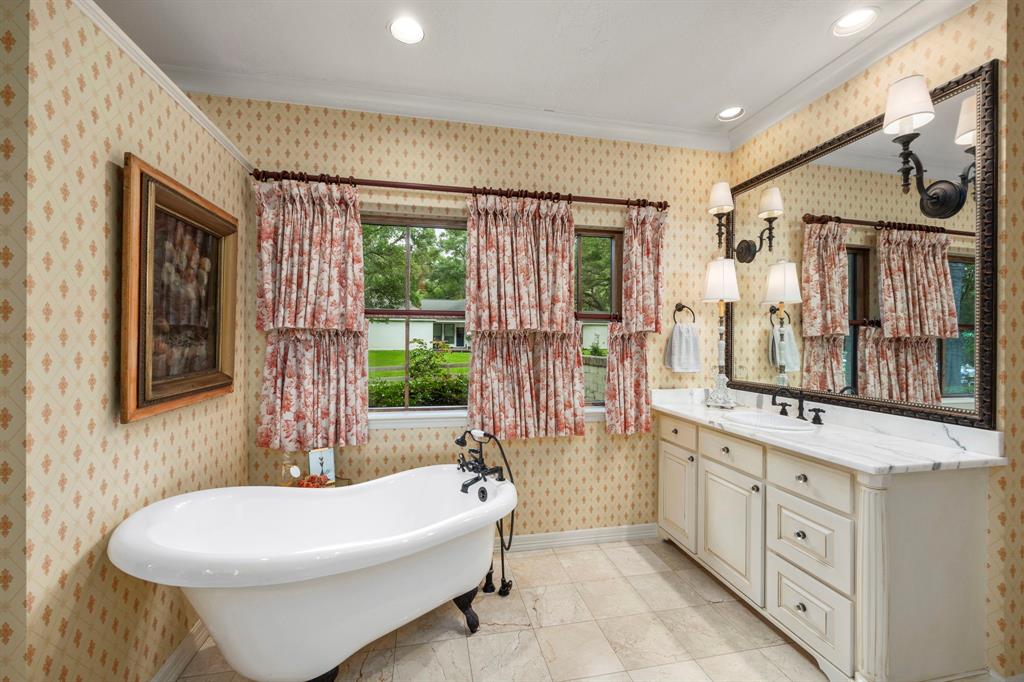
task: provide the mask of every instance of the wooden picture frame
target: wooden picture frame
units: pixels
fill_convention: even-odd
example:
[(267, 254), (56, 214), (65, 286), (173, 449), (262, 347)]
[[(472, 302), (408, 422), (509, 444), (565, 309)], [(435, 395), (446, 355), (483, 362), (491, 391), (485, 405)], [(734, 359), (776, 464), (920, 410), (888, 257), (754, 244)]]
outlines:
[(126, 152), (123, 179), (121, 351), (120, 378), (121, 422), (130, 422), (232, 392), (234, 380), (238, 219), (132, 154)]

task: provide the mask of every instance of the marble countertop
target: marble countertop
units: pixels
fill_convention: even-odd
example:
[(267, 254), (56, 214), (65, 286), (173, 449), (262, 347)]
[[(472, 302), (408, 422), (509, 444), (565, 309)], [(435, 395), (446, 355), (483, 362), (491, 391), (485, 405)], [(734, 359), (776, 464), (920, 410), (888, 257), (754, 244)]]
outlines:
[(815, 459), (858, 471), (877, 475), (1000, 466), (1007, 464), (1006, 458), (971, 451), (952, 445), (941, 445), (921, 442), (911, 438), (884, 434), (848, 426), (826, 424), (806, 432), (788, 432), (752, 427), (732, 422), (723, 417), (729, 413), (768, 411), (741, 406), (729, 411), (706, 407), (701, 403), (656, 396), (651, 401), (654, 410)]

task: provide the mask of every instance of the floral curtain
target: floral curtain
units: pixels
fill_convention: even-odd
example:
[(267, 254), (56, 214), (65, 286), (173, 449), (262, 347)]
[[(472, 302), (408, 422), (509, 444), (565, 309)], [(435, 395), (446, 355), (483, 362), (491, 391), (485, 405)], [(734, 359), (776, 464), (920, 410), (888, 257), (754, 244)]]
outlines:
[(941, 402), (941, 390), (937, 369), (937, 340), (932, 337), (888, 338), (882, 329), (875, 327), (860, 327), (858, 343), (858, 383), (860, 395), (906, 402), (937, 404)]
[(647, 334), (660, 331), (663, 281), (662, 249), (667, 213), (650, 206), (628, 208), (623, 238), (622, 277), (622, 322), (610, 324), (605, 396), (607, 433), (628, 434), (651, 431), (651, 424), (647, 369)]
[(645, 433), (651, 431), (651, 410), (647, 368), (647, 332), (631, 333), (623, 331), (623, 323), (612, 323), (609, 328), (607, 373), (605, 395), (606, 419), (606, 431), (611, 434), (626, 435), (636, 433)]
[(255, 439), (257, 446), (292, 451), (367, 442), (367, 328), (364, 316), (362, 238), (358, 191), (352, 186), (284, 180), (254, 183), (259, 230), (258, 237), (257, 328), (267, 333), (259, 422)]
[(839, 392), (846, 385), (843, 360), (843, 349), (846, 337), (838, 335), (825, 335), (805, 338), (802, 359), (802, 369), (801, 384), (804, 389), (835, 392)]
[(948, 261), (950, 238), (944, 234), (918, 231), (882, 230), (878, 242), (880, 306), (883, 332), (886, 337), (923, 337), (956, 338), (959, 334), (954, 292)]
[(803, 337), (817, 337), (829, 335), (846, 335), (848, 331), (848, 272), (846, 243), (850, 229), (849, 225), (834, 223), (822, 224), (810, 224), (806, 226), (801, 271), (801, 288), (803, 300), (801, 311)]
[(575, 224), (568, 202), (474, 194), (468, 201), (466, 332), (473, 335), (468, 404), (468, 423), (503, 438), (525, 438), (584, 434), (584, 398), (580, 330), (575, 320), (573, 301)]
[(804, 349), (802, 357), (802, 386), (807, 389), (838, 392), (846, 385), (842, 355), (844, 339), (849, 327), (848, 292), (848, 272), (846, 242), (851, 226), (833, 222), (826, 224), (808, 224), (805, 229), (801, 276), (802, 305), (801, 314)]

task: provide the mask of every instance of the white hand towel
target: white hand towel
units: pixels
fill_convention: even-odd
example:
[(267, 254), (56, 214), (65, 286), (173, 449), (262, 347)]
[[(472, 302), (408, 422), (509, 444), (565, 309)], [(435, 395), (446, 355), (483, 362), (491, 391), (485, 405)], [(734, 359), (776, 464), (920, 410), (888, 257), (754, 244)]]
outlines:
[(697, 373), (702, 371), (700, 356), (700, 339), (699, 328), (692, 323), (675, 323), (666, 346), (664, 360), (665, 366), (675, 373)]
[(787, 372), (797, 371), (801, 370), (801, 357), (794, 330), (792, 326), (782, 326), (772, 328), (769, 344), (769, 363), (777, 369), (781, 364), (785, 366)]

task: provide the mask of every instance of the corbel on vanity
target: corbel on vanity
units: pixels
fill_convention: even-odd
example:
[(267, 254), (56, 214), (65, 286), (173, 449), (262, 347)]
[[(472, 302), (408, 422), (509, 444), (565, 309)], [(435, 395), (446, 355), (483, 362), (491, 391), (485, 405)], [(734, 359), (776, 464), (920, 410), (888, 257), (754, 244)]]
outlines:
[(833, 424), (798, 433), (747, 427), (727, 420), (728, 413), (659, 390), (652, 403), (657, 415), (659, 490), (658, 523), (660, 536), (679, 546), (741, 598), (813, 656), (830, 680), (914, 682), (965, 677), (985, 670), (985, 605), (986, 467), (1006, 464), (1001, 457)]

